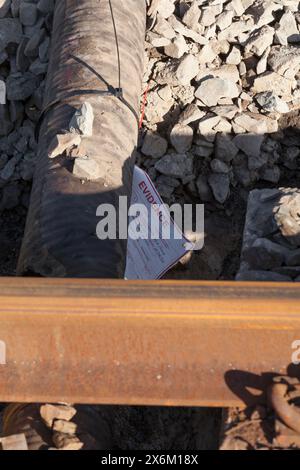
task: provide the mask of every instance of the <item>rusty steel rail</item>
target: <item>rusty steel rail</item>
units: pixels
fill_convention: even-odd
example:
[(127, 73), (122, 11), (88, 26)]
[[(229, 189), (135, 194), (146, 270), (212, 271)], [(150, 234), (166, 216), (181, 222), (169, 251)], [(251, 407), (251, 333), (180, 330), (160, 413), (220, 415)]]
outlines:
[(119, 280), (87, 280), (28, 278), (0, 278), (0, 348), (3, 362), (6, 345), (6, 364), (0, 365), (0, 402), (58, 402), (118, 404), (211, 406), (234, 406), (256, 401), (274, 374), (284, 374), (288, 370), (297, 373), (297, 366), (291, 366), (292, 343), (300, 338), (300, 285), (287, 283), (195, 282), (183, 281), (127, 282)]

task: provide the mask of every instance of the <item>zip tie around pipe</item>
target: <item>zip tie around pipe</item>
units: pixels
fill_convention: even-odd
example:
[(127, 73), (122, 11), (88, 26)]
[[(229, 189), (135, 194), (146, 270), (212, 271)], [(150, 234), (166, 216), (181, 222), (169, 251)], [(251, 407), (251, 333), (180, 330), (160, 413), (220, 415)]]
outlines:
[[(107, 83), (107, 90), (76, 90), (71, 93), (67, 94), (62, 98), (54, 101), (46, 106), (43, 110), (40, 116), (36, 126), (35, 133), (36, 140), (38, 140), (41, 126), (46, 114), (56, 106), (63, 103), (67, 99), (73, 96), (86, 95), (94, 95), (96, 94), (100, 96), (114, 96), (126, 106), (134, 116), (137, 122), (139, 130), (141, 126), (141, 120), (135, 111), (129, 103), (125, 99), (123, 94), (123, 90), (121, 86), (121, 63), (117, 30), (115, 20), (113, 8), (111, 0), (108, 0), (109, 5), (110, 9), (116, 45), (117, 52), (118, 74), (118, 88), (115, 88)], [(100, 79), (100, 76), (87, 64), (80, 59), (72, 55), (69, 56), (79, 62), (86, 67)], [(147, 6), (148, 4), (147, 0), (145, 0)]]

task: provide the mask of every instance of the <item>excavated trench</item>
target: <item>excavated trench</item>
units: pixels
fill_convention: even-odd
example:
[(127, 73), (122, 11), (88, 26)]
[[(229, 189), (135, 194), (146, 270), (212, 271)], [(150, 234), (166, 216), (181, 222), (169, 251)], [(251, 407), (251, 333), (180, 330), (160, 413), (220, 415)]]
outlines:
[[(253, 76), (265, 51), (242, 47), (237, 38), (218, 38), (223, 30), (242, 21), (251, 24), (252, 11), (230, 13), (229, 1), (220, 2), (223, 9), (210, 11), (211, 2), (169, 1), (162, 8), (156, 0), (149, 11), (144, 81), (141, 87), (138, 78), (142, 78), (145, 5), (143, 0), (138, 8), (130, 8), (130, 2), (115, 12), (119, 40), (124, 98), (123, 102), (113, 95), (118, 87), (118, 65), (114, 32), (108, 4), (84, 0), (86, 17), (66, 0), (58, 3), (52, 36), (52, 8), (41, 10), (38, 2), (32, 1), (32, 12), (12, 10), (0, 12), (0, 20), (14, 20), (15, 35), (6, 46), (0, 68), (0, 78), (6, 83), (8, 100), (0, 109), (6, 125), (0, 136), (0, 192), (0, 275), (9, 276), (17, 274), (30, 275), (91, 277), (120, 277), (124, 267), (125, 247), (114, 242), (100, 248), (94, 236), (96, 221), (94, 208), (104, 202), (114, 202), (119, 194), (130, 195), (132, 169), (134, 160), (149, 173), (166, 203), (205, 203), (205, 245), (202, 251), (193, 255), (187, 264), (179, 264), (165, 276), (174, 279), (234, 279), (239, 270), (248, 197), (249, 192), (254, 189), (286, 187), (299, 187), (300, 165), (299, 125), (300, 115), (297, 107), (299, 80), (288, 103), (294, 111), (267, 115), (252, 96)], [(139, 407), (98, 407), (98, 413), (111, 423), (115, 446), (124, 449), (210, 449), (218, 447), (221, 411), (211, 409)], [(69, 158), (63, 157), (49, 161), (47, 149), (55, 135), (66, 130), (74, 112), (84, 101), (91, 101), (94, 110), (96, 128), (87, 149), (100, 166), (114, 160), (112, 173), (107, 172), (98, 179), (84, 182), (73, 175)], [(224, 113), (218, 122), (207, 123), (207, 118), (218, 116), (216, 106), (236, 108), (242, 113), (266, 117), (277, 122), (277, 128), (265, 132), (263, 145), (251, 170), (246, 165), (253, 156), (239, 150), (235, 159), (222, 159), (220, 136), (231, 139), (248, 131), (253, 137), (253, 146), (264, 127), (245, 129)], [(215, 104), (203, 103), (203, 96), (197, 92), (206, 77), (231, 79), (236, 73), (239, 69), (239, 91), (245, 94), (242, 98), (228, 97)], [(286, 13), (297, 18), (297, 10), (277, 8), (261, 27), (275, 28)], [(140, 115), (139, 97), (142, 88), (148, 101), (138, 143), (137, 121)], [(25, 95), (14, 95), (9, 84), (15, 80), (21, 88), (35, 80), (35, 87)], [(180, 161), (180, 174), (166, 166), (165, 155), (185, 155)], [(227, 58), (235, 47), (241, 55), (240, 64)], [(48, 64), (50, 36), (52, 40), (52, 51), (46, 84), (44, 75)], [(186, 172), (186, 160), (193, 158), (193, 174)], [(29, 207), (32, 173), (36, 165), (32, 199)], [(34, 131), (41, 126), (38, 149)], [(251, 35), (255, 27), (251, 26), (240, 34)], [(197, 57), (200, 65), (191, 73), (195, 65), (191, 58)], [(223, 185), (227, 186), (226, 195), (217, 191)], [(204, 17), (203, 29), (194, 26)], [(278, 40), (274, 40), (268, 47), (278, 47)], [(297, 42), (287, 42), (288, 47), (297, 47)], [(17, 25), (19, 21), (23, 30), (23, 39)], [(241, 72), (242, 61), (246, 68), (246, 74)], [(40, 122), (41, 109), (47, 110)], [(231, 23), (222, 24), (229, 15)], [(6, 165), (13, 160), (12, 171)], [(25, 222), (28, 215), (27, 226), (24, 240)], [(134, 20), (136, 27), (128, 29)], [(35, 24), (31, 18), (36, 11)], [(126, 7), (131, 13), (129, 22)], [(42, 108), (41, 95), (45, 98)], [(104, 156), (99, 149), (106, 149)]]

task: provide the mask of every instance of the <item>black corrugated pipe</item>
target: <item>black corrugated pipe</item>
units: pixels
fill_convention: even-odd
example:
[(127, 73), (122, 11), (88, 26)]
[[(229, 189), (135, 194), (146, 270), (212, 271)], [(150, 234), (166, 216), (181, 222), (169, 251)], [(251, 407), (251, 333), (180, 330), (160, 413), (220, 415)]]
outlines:
[[(96, 225), (99, 220), (96, 216), (97, 206), (108, 202), (118, 208), (118, 195), (130, 196), (135, 153), (138, 131), (139, 102), (143, 69), (146, 5), (145, 0), (111, 0), (112, 4), (119, 47), (122, 96), (118, 96), (119, 74), (117, 47), (109, 0), (59, 0), (56, 5), (52, 38), (52, 48), (47, 80), (43, 115), (39, 137), (38, 158), (26, 227), (18, 268), (18, 275), (34, 275), (62, 277), (98, 277), (108, 278), (123, 277), (126, 257), (126, 241), (110, 240), (100, 241), (96, 236)], [(94, 181), (83, 181), (72, 173), (73, 160), (63, 155), (50, 159), (48, 155), (49, 146), (54, 137), (68, 129), (73, 114), (86, 100), (92, 105), (95, 117), (92, 137), (85, 138), (86, 153), (103, 168), (103, 177)]]

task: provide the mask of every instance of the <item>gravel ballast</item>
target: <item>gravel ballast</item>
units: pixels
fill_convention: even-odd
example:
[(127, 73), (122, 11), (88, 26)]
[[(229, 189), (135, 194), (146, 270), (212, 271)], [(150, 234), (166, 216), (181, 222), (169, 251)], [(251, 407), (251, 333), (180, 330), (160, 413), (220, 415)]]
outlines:
[[(253, 275), (253, 271), (266, 272), (278, 278), (297, 280), (300, 265), (298, 247), (289, 247), (292, 254), (285, 251), (286, 247), (281, 238), (273, 239), (277, 232), (255, 233), (254, 250), (249, 249), (245, 258), (255, 264), (240, 266), (243, 233), (248, 197), (257, 206), (255, 191), (276, 191), (280, 188), (292, 188), (293, 194), (298, 192), (300, 173), (300, 138), (298, 134), (300, 102), (300, 1), (290, 0), (148, 0), (148, 29), (145, 47), (145, 72), (143, 89), (147, 102), (140, 136), (138, 164), (148, 172), (166, 203), (205, 203), (205, 245), (202, 251), (193, 255), (187, 264), (180, 264), (167, 275), (171, 278), (192, 279), (231, 279)], [(41, 111), (49, 53), (54, 0), (0, 0), (0, 271), (2, 275), (14, 275), (28, 206), (37, 148), (35, 132)], [(217, 447), (220, 410), (123, 407), (107, 408), (107, 415), (112, 425), (116, 443), (121, 449), (196, 449)], [(264, 266), (258, 264), (257, 256), (251, 258), (257, 247), (260, 251)], [(266, 202), (269, 196), (262, 196)]]

